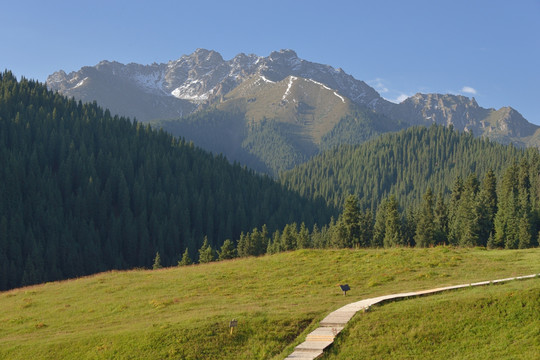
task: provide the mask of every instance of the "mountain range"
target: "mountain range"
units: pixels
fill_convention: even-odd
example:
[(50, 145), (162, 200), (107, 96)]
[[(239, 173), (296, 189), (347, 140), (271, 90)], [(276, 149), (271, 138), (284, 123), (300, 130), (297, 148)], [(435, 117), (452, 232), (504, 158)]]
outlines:
[(230, 60), (224, 60), (218, 52), (198, 48), (194, 53), (164, 64), (142, 65), (103, 61), (92, 67), (84, 67), (78, 71), (67, 74), (63, 71), (56, 72), (47, 78), (48, 88), (86, 102), (96, 101), (113, 112), (161, 127), (177, 136), (181, 136), (211, 151), (224, 153), (230, 160), (239, 161), (260, 171), (275, 174), (304, 162), (318, 152), (344, 143), (357, 144), (383, 133), (418, 125), (440, 124), (505, 143), (513, 143), (519, 146), (540, 145), (539, 126), (530, 123), (515, 109), (507, 106), (497, 110), (480, 107), (474, 98), (448, 94), (417, 94), (398, 104), (386, 100), (364, 81), (358, 80), (341, 69), (300, 59), (293, 50), (276, 51), (265, 57), (254, 55), (239, 54)]

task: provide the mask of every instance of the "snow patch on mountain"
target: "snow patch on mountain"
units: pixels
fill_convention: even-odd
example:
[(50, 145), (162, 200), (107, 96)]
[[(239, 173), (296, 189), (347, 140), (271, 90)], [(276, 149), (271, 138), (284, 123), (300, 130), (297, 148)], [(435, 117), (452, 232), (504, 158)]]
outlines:
[(334, 92), (334, 95), (341, 99), (342, 102), (345, 103), (345, 99), (336, 92), (334, 90), (333, 94)]
[(294, 81), (298, 79), (298, 78), (294, 76), (290, 76), (288, 86), (282, 98), (282, 100), (286, 100), (286, 97), (289, 95), (290, 91), (291, 88)]
[(262, 75), (260, 75), (260, 77), (264, 82), (269, 83), (275, 83), (275, 82), (268, 79), (264, 76)]
[(211, 91), (201, 93), (201, 89), (205, 86), (204, 85), (201, 80), (195, 79), (188, 79), (184, 84), (178, 87), (171, 92), (171, 95), (177, 98), (191, 101), (196, 102), (202, 102), (208, 100), (211, 94)]
[(149, 92), (161, 95), (168, 94), (164, 90), (164, 78), (162, 72), (155, 72), (148, 74), (135, 74), (133, 78), (140, 86)]
[(88, 77), (85, 77), (85, 78), (78, 82), (72, 89), (78, 88), (79, 87), (83, 85), (84, 85), (85, 81), (88, 80)]
[(345, 103), (345, 99), (335, 91), (322, 83), (316, 81), (312, 79), (307, 79), (310, 81), (320, 86), (329, 91), (332, 91), (334, 95), (340, 99), (341, 99), (342, 102)]

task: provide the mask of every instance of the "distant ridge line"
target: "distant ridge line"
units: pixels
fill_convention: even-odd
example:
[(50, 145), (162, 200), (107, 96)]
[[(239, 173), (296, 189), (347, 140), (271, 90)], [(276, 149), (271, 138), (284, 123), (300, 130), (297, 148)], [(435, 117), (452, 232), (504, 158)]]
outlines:
[(419, 291), (386, 295), (362, 300), (348, 304), (334, 311), (328, 315), (320, 322), (320, 326), (312, 332), (306, 336), (306, 340), (297, 346), (293, 352), (284, 359), (307, 360), (311, 360), (319, 358), (323, 354), (324, 350), (332, 344), (335, 338), (344, 328), (350, 319), (360, 310), (367, 311), (372, 305), (396, 299), (428, 295), (445, 291), (476, 286), (481, 286), (518, 280), (540, 277), (540, 273), (535, 274), (508, 278), (457, 285)]

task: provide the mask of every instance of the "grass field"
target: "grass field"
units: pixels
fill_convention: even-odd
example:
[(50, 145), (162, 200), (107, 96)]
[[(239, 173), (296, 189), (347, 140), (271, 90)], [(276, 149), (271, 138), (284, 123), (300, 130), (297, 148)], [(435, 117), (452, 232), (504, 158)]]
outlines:
[[(460, 249), (441, 247), (430, 249), (346, 250), (304, 250), (256, 258), (250, 258), (178, 268), (104, 273), (89, 277), (14, 290), (0, 294), (0, 358), (13, 359), (255, 359), (283, 358), (312, 330), (325, 315), (347, 303), (374, 296), (535, 273), (540, 273), (540, 249), (487, 251), (483, 249)], [(480, 296), (484, 288), (454, 292), (432, 298), (439, 299), (449, 296), (463, 296), (463, 304), (475, 303), (473, 295)], [(342, 336), (343, 344), (335, 344), (340, 353), (350, 348), (355, 352), (354, 329), (363, 322), (355, 320), (354, 327), (347, 331), (351, 337)], [(538, 280), (518, 282), (524, 288), (515, 291), (524, 297), (538, 295)], [(380, 309), (393, 309), (431, 299), (426, 298), (383, 305)], [(338, 283), (347, 283), (352, 287), (345, 298), (339, 290)], [(231, 319), (238, 319), (238, 326), (231, 336), (228, 328)], [(506, 289), (509, 285), (486, 286), (487, 291)], [(367, 317), (380, 316), (377, 309)], [(437, 308), (437, 303), (431, 303), (427, 309)], [(483, 310), (476, 307), (472, 315)]]
[(478, 288), (455, 291), (415, 299), (411, 299), (374, 307), (372, 311), (356, 316), (323, 359), (480, 359), (540, 359), (540, 278), (506, 283), (502, 285), (491, 285)]

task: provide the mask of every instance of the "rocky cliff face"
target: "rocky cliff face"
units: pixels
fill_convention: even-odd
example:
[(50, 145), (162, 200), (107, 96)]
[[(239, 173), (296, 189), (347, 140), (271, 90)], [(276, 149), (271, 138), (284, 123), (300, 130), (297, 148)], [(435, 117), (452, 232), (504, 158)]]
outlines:
[(471, 131), (476, 135), (482, 135), (506, 142), (512, 141), (524, 144), (527, 139), (519, 139), (532, 135), (539, 127), (530, 123), (517, 111), (509, 107), (505, 107), (498, 110), (480, 107), (475, 99), (457, 95), (441, 94), (416, 94), (399, 104), (385, 109), (384, 113), (392, 118), (404, 121), (411, 125), (428, 125), (434, 123), (447, 126), (451, 126), (461, 131)]

